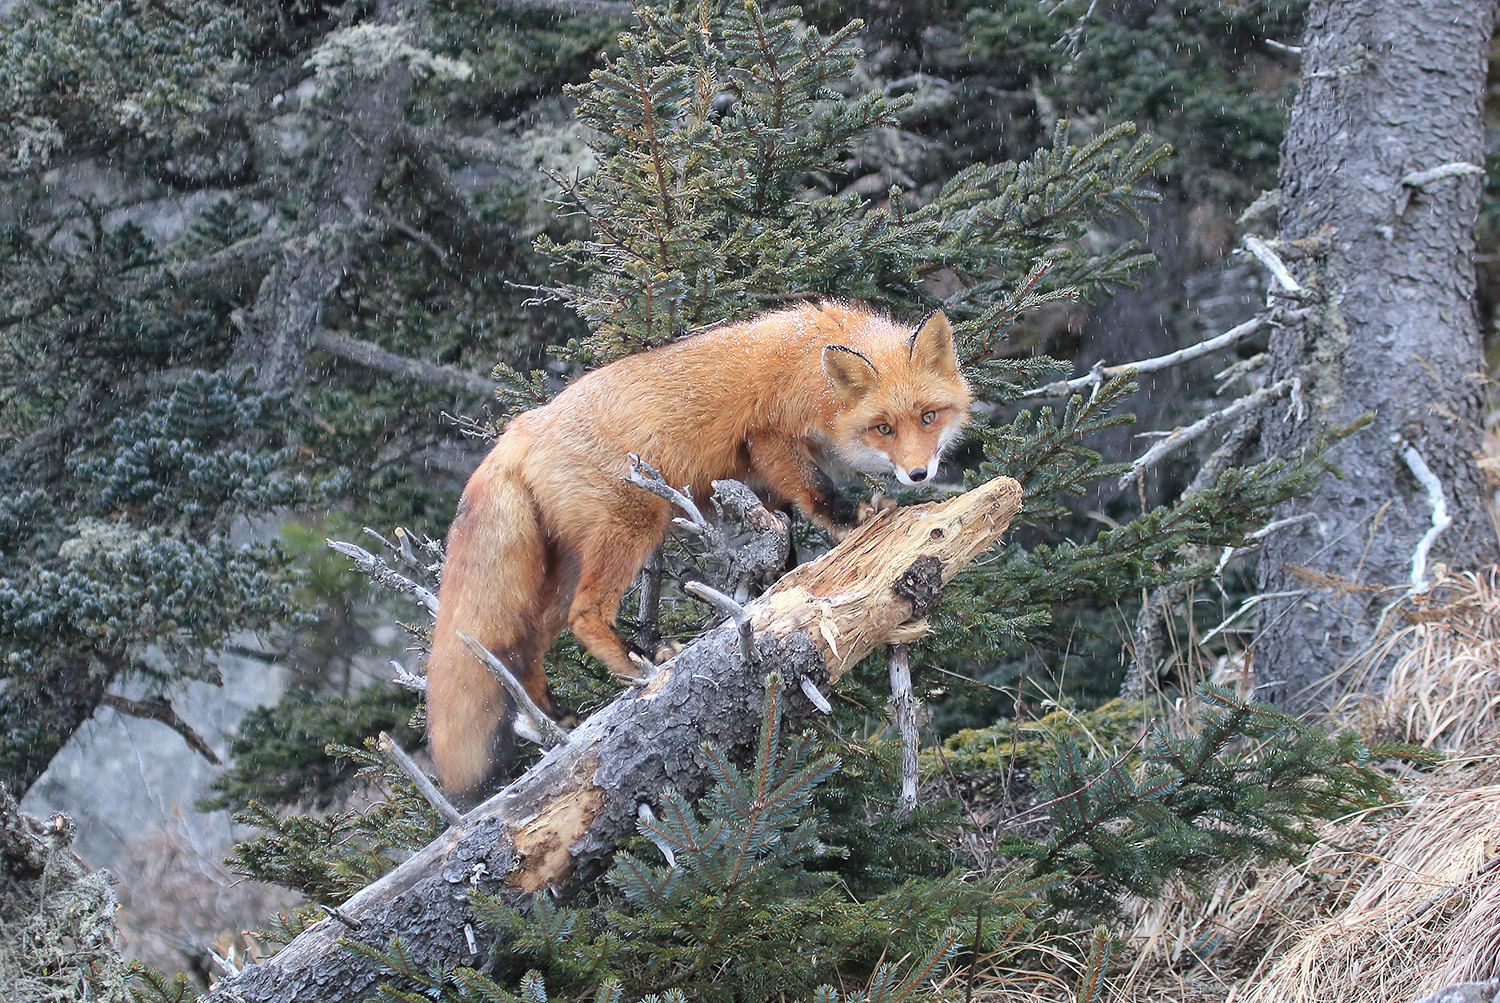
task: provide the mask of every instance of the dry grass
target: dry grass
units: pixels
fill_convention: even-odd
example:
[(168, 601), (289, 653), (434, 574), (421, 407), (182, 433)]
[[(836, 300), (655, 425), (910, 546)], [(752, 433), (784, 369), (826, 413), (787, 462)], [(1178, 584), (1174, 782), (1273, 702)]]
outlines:
[(1487, 739), (1492, 739), (1500, 700), (1500, 586), (1495, 568), (1480, 572), (1439, 573), (1430, 592), (1403, 603), (1391, 614), (1400, 616), (1400, 625), (1387, 628), (1348, 672), (1354, 693), (1365, 693), (1366, 683), (1386, 666), (1391, 666), (1383, 688), (1373, 694), (1347, 698), (1338, 710), (1339, 717), (1372, 737), (1415, 743), (1447, 752), (1468, 752)]
[[(1500, 664), (1500, 586), (1493, 571), (1440, 576), (1432, 592), (1409, 605), (1354, 669), (1354, 679), (1389, 665), (1386, 686), (1377, 696), (1346, 702), (1335, 725), (1356, 728), (1372, 739), (1416, 742), (1449, 753), (1447, 765), (1430, 775), (1412, 775), (1402, 780), (1403, 802), (1330, 823), (1305, 861), (1293, 866), (1228, 869), (1203, 888), (1177, 887), (1155, 902), (1136, 904), (1130, 945), (1120, 953), (1136, 956), (1135, 968), (1119, 984), (1121, 999), (1220, 999), (1260, 1003), (1288, 1001), (1409, 1000), (1454, 983), (1500, 977)], [(1201, 995), (1216, 982), (1218, 995)]]

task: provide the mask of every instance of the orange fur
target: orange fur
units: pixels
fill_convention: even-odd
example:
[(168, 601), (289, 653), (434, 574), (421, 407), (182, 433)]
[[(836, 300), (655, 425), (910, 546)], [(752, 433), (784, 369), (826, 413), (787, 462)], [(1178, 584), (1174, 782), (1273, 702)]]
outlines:
[(852, 304), (799, 305), (614, 362), (581, 378), (546, 405), (515, 417), (467, 485), (449, 536), (433, 649), (428, 666), (428, 720), (434, 758), (445, 787), (459, 795), (481, 793), (511, 754), (506, 697), (486, 668), (457, 641), (456, 630), (465, 629), (503, 659), (542, 708), (550, 712), (542, 656), (565, 624), (591, 653), (621, 676), (636, 673), (613, 623), (620, 598), (645, 559), (659, 543), (670, 518), (669, 504), (622, 480), (632, 451), (660, 471), (668, 482), (706, 501), (716, 478), (743, 480), (772, 504), (795, 503), (826, 528), (843, 531), (855, 522), (855, 507), (835, 491), (819, 466), (830, 462), (895, 475), (908, 485), (932, 479), (941, 454), (965, 423), (971, 395), (957, 368), (948, 321), (936, 313), (915, 331)]

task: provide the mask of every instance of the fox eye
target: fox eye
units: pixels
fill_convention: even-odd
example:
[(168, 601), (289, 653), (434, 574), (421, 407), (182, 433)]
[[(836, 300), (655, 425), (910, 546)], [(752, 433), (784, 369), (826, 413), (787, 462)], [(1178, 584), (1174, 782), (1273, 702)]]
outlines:
[(893, 434), (893, 428), (887, 423), (882, 422), (876, 426), (876, 430), (882, 435), (887, 436)]
[(933, 409), (925, 412), (921, 416), (921, 421), (924, 426), (929, 425), (936, 419), (936, 413)]

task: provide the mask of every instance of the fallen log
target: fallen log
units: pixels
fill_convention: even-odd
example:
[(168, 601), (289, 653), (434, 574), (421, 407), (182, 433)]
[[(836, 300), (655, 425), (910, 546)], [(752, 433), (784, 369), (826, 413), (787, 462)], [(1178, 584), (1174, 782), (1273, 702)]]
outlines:
[(634, 831), (638, 809), (668, 789), (695, 798), (708, 786), (707, 741), (737, 756), (750, 748), (757, 733), (766, 675), (774, 670), (786, 683), (786, 717), (792, 724), (813, 712), (813, 703), (798, 687), (807, 679), (823, 691), (876, 646), (920, 635), (922, 618), (935, 604), (941, 590), (964, 566), (995, 543), (1022, 505), (1017, 482), (1001, 478), (944, 502), (887, 511), (854, 531), (828, 554), (789, 573), (764, 595), (745, 606), (751, 628), (752, 658), (746, 659), (739, 628), (727, 620), (662, 665), (647, 685), (633, 689), (591, 717), (508, 788), (483, 803), (410, 859), (345, 902), (332, 917), (300, 935), (273, 957), (217, 984), (208, 1000), (259, 1003), (362, 1000), (390, 973), (379, 962), (340, 943), (345, 936), (383, 949), (397, 936), (416, 962), (478, 963), (467, 896), (470, 889), (522, 899), (539, 891), (564, 896), (606, 868), (618, 841)]

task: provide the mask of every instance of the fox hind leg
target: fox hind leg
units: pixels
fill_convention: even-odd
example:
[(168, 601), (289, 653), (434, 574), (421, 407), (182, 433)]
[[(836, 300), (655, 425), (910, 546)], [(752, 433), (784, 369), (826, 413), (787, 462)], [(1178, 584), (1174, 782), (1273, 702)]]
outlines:
[(623, 678), (636, 678), (640, 672), (629, 656), (630, 649), (614, 628), (620, 599), (638, 570), (659, 542), (668, 515), (664, 508), (651, 533), (643, 534), (634, 529), (627, 532), (597, 532), (590, 537), (580, 553), (578, 584), (568, 611), (568, 624), (577, 639), (616, 675)]

